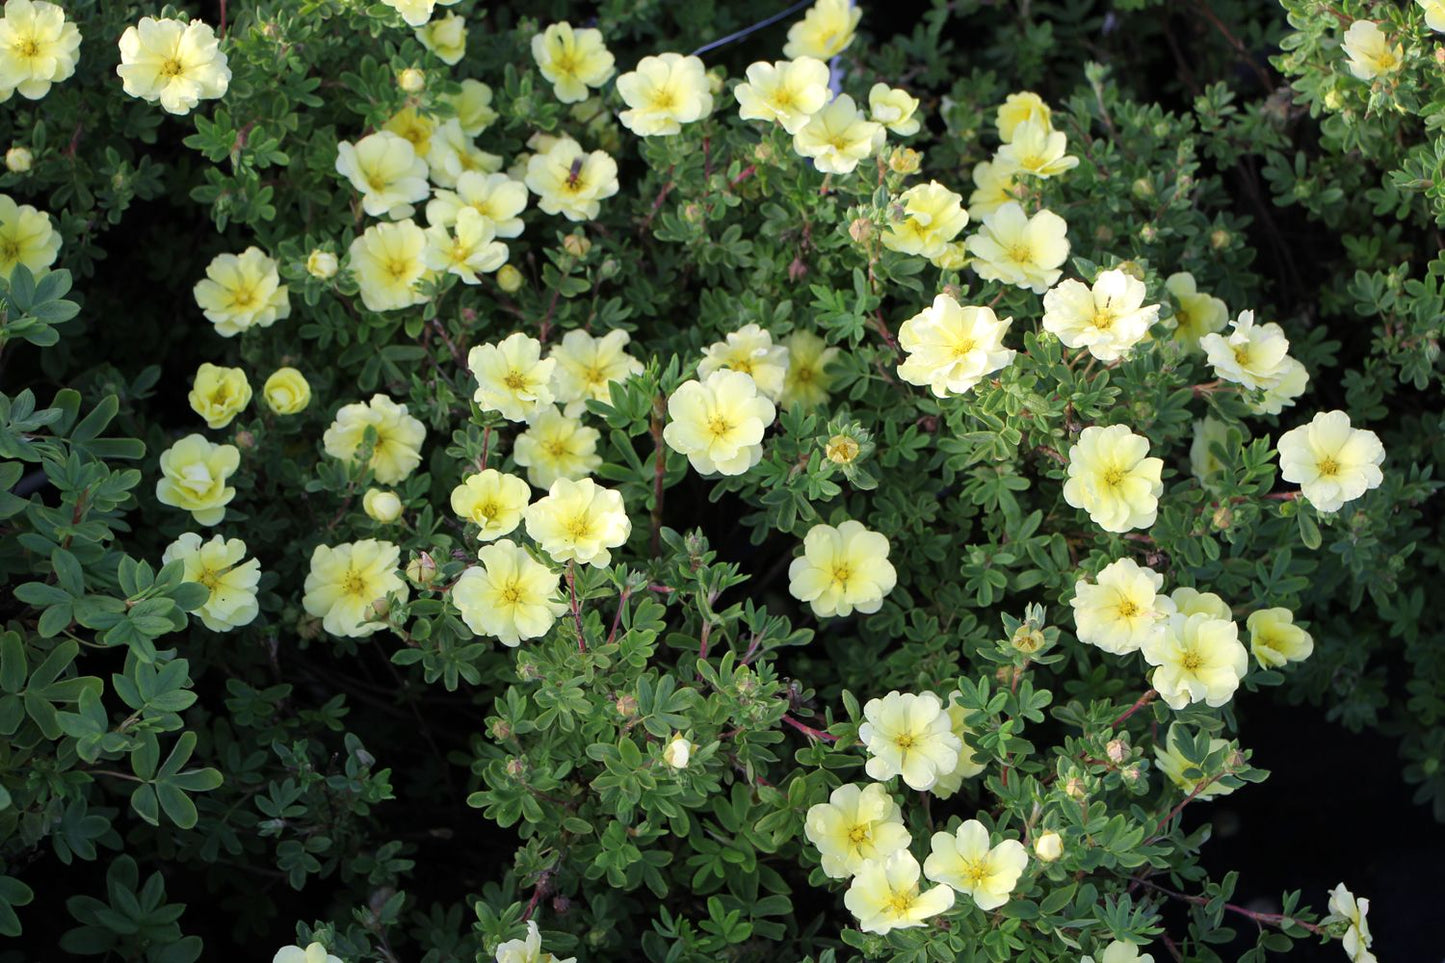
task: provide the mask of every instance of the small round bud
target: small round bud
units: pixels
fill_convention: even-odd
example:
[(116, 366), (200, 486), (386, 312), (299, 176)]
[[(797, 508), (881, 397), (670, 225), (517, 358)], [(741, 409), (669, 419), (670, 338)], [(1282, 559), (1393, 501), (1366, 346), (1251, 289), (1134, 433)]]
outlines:
[(609, 279), (616, 276), (621, 270), (619, 262), (614, 258), (609, 257), (604, 260), (600, 266), (598, 273), (599, 277), (604, 280)]
[(638, 709), (638, 702), (635, 696), (628, 694), (624, 694), (617, 697), (614, 704), (615, 710), (619, 716), (629, 719), (637, 715)]
[(1212, 517), (1212, 524), (1217, 530), (1224, 531), (1228, 531), (1232, 526), (1234, 518), (1234, 514), (1229, 505), (1221, 504), (1215, 510)]
[(237, 448), (241, 450), (249, 450), (256, 448), (256, 439), (252, 432), (245, 430), (241, 430), (236, 433), (234, 441)]
[(540, 678), (541, 675), (536, 663), (529, 659), (518, 659), (516, 669), (519, 678), (524, 681), (534, 681)]
[(525, 760), (517, 757), (510, 757), (505, 764), (505, 770), (508, 775), (515, 779), (521, 779), (526, 773), (528, 768)]
[[(1338, 91), (1333, 88), (1325, 93), (1323, 100), (1325, 107), (1332, 110), (1338, 110), (1343, 104), (1343, 100)], [(1437, 50), (1437, 60), (1441, 51)]]
[(16, 146), (9, 149), (5, 155), (5, 166), (12, 173), (25, 173), (31, 169), (33, 162), (33, 156), (30, 150), (21, 146)]
[(849, 235), (856, 243), (863, 244), (871, 240), (875, 233), (873, 222), (866, 217), (860, 217), (853, 220), (849, 226)]
[(1230, 232), (1222, 228), (1213, 231), (1210, 235), (1210, 241), (1211, 247), (1215, 250), (1222, 250), (1230, 246), (1233, 241), (1233, 236)]
[(904, 174), (911, 174), (917, 171), (921, 164), (921, 154), (912, 148), (898, 147), (891, 152), (888, 161), (890, 169), (895, 173)]
[[(389, 524), (396, 521), (402, 514), (402, 502), (395, 492), (370, 487), (363, 496), (363, 507), (366, 514), (375, 521), (384, 524)], [(433, 562), (433, 571), (435, 566)]]
[(1158, 238), (1158, 230), (1156, 226), (1151, 223), (1145, 223), (1139, 230), (1138, 234), (1140, 239), (1146, 243), (1154, 243)]
[(756, 164), (768, 164), (772, 162), (775, 156), (775, 151), (772, 145), (768, 141), (763, 141), (756, 145), (753, 150), (753, 159)]
[(1128, 754), (1128, 747), (1124, 740), (1115, 738), (1106, 745), (1106, 753), (1111, 762), (1118, 764), (1122, 763)]
[(492, 724), (489, 731), (493, 738), (498, 741), (502, 741), (511, 737), (512, 733), (512, 728), (505, 720), (499, 719), (495, 719)]
[(311, 251), (306, 263), (307, 272), (313, 277), (322, 280), (328, 280), (335, 276), (339, 268), (339, 260), (334, 253), (320, 249)]
[(425, 73), (417, 68), (407, 68), (399, 72), (397, 79), (398, 86), (404, 92), (411, 94), (420, 93), (425, 87)]
[(1138, 178), (1131, 184), (1131, 191), (1136, 198), (1143, 199), (1151, 198), (1155, 192), (1153, 185), (1145, 178)]
[(675, 733), (672, 739), (665, 748), (663, 752), (663, 760), (670, 767), (676, 769), (682, 769), (687, 767), (692, 754), (696, 746), (680, 734)]
[(829, 461), (839, 465), (845, 465), (850, 464), (858, 458), (861, 448), (857, 440), (848, 435), (838, 434), (830, 438), (825, 445), (825, 455)]
[(697, 224), (701, 222), (703, 218), (703, 210), (701, 205), (696, 203), (690, 203), (684, 206), (682, 213), (682, 219), (690, 224)]
[(523, 274), (512, 265), (508, 264), (501, 267), (495, 275), (497, 283), (503, 292), (510, 294), (517, 292), (523, 285), (524, 281)]
[(1142, 777), (1142, 769), (1138, 764), (1134, 764), (1121, 769), (1120, 773), (1125, 782), (1132, 785), (1138, 782)]
[(389, 603), (386, 597), (382, 597), (373, 600), (370, 604), (370, 610), (374, 618), (379, 619), (385, 619), (389, 613)]
[(563, 247), (566, 252), (574, 257), (581, 258), (585, 257), (592, 247), (591, 241), (584, 235), (580, 233), (574, 233), (566, 236), (563, 240)]
[(1060, 834), (1054, 831), (1048, 830), (1037, 836), (1034, 841), (1034, 853), (1042, 862), (1053, 862), (1061, 857), (1063, 850), (1063, 842)]
[(1010, 643), (1014, 649), (1023, 654), (1030, 655), (1037, 653), (1045, 646), (1047, 639), (1041, 630), (1028, 624), (1024, 624), (1014, 631), (1010, 639)]
[(1065, 793), (1071, 798), (1081, 801), (1086, 797), (1086, 790), (1083, 780), (1078, 777), (1071, 777), (1065, 782), (1064, 789)]
[(437, 576), (438, 567), (428, 552), (420, 552), (409, 561), (406, 568), (406, 575), (413, 583), (419, 586), (425, 586), (431, 584)]

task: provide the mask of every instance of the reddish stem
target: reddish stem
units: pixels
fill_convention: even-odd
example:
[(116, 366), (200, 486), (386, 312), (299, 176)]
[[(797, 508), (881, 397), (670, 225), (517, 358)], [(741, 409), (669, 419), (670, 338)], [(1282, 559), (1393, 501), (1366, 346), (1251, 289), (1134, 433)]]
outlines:
[(810, 737), (828, 743), (835, 742), (837, 737), (827, 732), (812, 727), (800, 722), (785, 713), (782, 717), (783, 722)]
[(1143, 693), (1133, 705), (1119, 716), (1110, 724), (1110, 728), (1115, 729), (1123, 722), (1152, 701), (1158, 695), (1157, 691), (1152, 688)]

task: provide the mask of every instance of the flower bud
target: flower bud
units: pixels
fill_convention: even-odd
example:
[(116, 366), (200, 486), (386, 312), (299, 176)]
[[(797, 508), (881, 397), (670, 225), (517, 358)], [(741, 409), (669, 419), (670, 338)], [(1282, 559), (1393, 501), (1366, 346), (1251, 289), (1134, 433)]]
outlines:
[(407, 577), (415, 584), (419, 586), (425, 586), (434, 581), (437, 575), (437, 565), (428, 552), (420, 552), (409, 561), (406, 570)]
[(328, 280), (335, 276), (339, 267), (339, 260), (334, 253), (320, 249), (315, 249), (309, 254), (306, 264), (307, 271), (311, 276), (320, 280)]
[(830, 462), (840, 465), (850, 464), (858, 458), (861, 448), (857, 440), (848, 435), (838, 434), (831, 437), (825, 445), (825, 455)]
[(615, 710), (619, 716), (629, 719), (635, 716), (638, 711), (638, 702), (635, 696), (628, 694), (624, 694), (617, 697), (614, 704)]
[(385, 619), (389, 613), (389, 601), (385, 596), (372, 600), (369, 607), (373, 617), (377, 619)]
[(525, 776), (528, 767), (524, 759), (516, 757), (510, 757), (505, 764), (505, 770), (507, 775), (515, 779), (519, 779)]
[(1324, 94), (1323, 102), (1327, 109), (1337, 110), (1342, 106), (1343, 101), (1337, 89), (1331, 89)]
[(1210, 235), (1210, 241), (1211, 247), (1215, 250), (1222, 250), (1230, 246), (1233, 241), (1233, 237), (1230, 232), (1222, 228), (1213, 231)]
[(1134, 196), (1140, 200), (1151, 198), (1155, 192), (1152, 184), (1145, 178), (1140, 177), (1132, 182), (1131, 189)]
[(234, 442), (237, 448), (241, 450), (250, 450), (256, 448), (256, 439), (252, 432), (245, 430), (240, 430), (235, 435)]
[(1115, 738), (1106, 745), (1106, 753), (1110, 761), (1117, 765), (1123, 762), (1128, 754), (1128, 747), (1124, 740)]
[(379, 523), (388, 524), (394, 522), (401, 516), (403, 507), (400, 499), (394, 492), (370, 487), (363, 496), (363, 508), (368, 516)]
[(302, 373), (293, 367), (282, 367), (273, 372), (264, 383), (262, 390), (262, 396), (268, 407), (276, 414), (286, 416), (297, 414), (307, 407), (311, 399), (311, 390), (308, 382)]
[(581, 258), (585, 257), (592, 247), (591, 241), (584, 235), (578, 232), (566, 236), (563, 240), (563, 247), (566, 252), (574, 257)]
[(502, 741), (511, 737), (512, 733), (512, 728), (505, 720), (499, 719), (495, 719), (490, 728), (490, 733), (493, 738), (498, 741)]
[(1053, 862), (1061, 857), (1063, 850), (1063, 842), (1061, 836), (1055, 831), (1049, 830), (1035, 837), (1033, 850), (1038, 858), (1044, 862)]
[(1234, 516), (1232, 509), (1227, 504), (1221, 504), (1215, 510), (1212, 517), (1212, 522), (1215, 528), (1222, 531), (1227, 531), (1232, 527)]
[(1100, 224), (1095, 230), (1094, 234), (1095, 240), (1101, 243), (1110, 243), (1116, 236), (1114, 230), (1109, 226), (1105, 224)]
[(849, 226), (849, 235), (856, 243), (863, 244), (871, 240), (875, 233), (874, 225), (871, 220), (865, 217), (860, 217), (853, 220)]
[(602, 263), (598, 270), (598, 275), (600, 279), (606, 280), (616, 276), (620, 272), (621, 268), (619, 262), (614, 258), (608, 257)]
[(513, 266), (509, 264), (502, 266), (495, 275), (498, 285), (502, 291), (509, 294), (518, 291), (523, 285), (524, 281), (523, 274)]
[(921, 164), (921, 154), (916, 150), (905, 147), (898, 147), (891, 152), (888, 162), (890, 168), (893, 172), (906, 175), (916, 172)]
[(406, 68), (398, 74), (397, 82), (400, 89), (409, 94), (415, 94), (421, 92), (425, 86), (425, 75), (422, 70), (415, 68)]
[(540, 671), (534, 661), (528, 659), (518, 659), (516, 669), (519, 678), (524, 681), (535, 681), (541, 677)]
[(685, 205), (682, 211), (682, 216), (683, 220), (691, 224), (697, 224), (701, 222), (703, 218), (703, 209), (701, 205), (696, 203), (690, 203)]
[(33, 162), (33, 156), (30, 150), (21, 146), (16, 146), (9, 149), (5, 155), (5, 165), (10, 172), (17, 173), (25, 173), (31, 169)]
[(773, 147), (768, 141), (763, 141), (756, 145), (753, 150), (753, 159), (756, 164), (767, 164), (773, 161), (775, 157), (775, 152)]
[(1013, 632), (1010, 642), (1014, 649), (1023, 654), (1030, 655), (1037, 653), (1045, 646), (1047, 640), (1043, 632), (1036, 627), (1025, 623)]
[(1139, 230), (1138, 235), (1141, 240), (1146, 243), (1154, 243), (1158, 238), (1158, 230), (1156, 226), (1151, 223), (1145, 223)]
[(1086, 791), (1083, 780), (1078, 777), (1070, 777), (1065, 783), (1064, 788), (1065, 794), (1076, 800), (1082, 801), (1086, 795)]
[(1132, 785), (1138, 782), (1142, 777), (1142, 768), (1137, 764), (1133, 764), (1121, 770), (1121, 775), (1125, 782)]
[(663, 760), (670, 767), (676, 769), (682, 769), (687, 767), (695, 745), (680, 734), (675, 733), (672, 739), (663, 751)]

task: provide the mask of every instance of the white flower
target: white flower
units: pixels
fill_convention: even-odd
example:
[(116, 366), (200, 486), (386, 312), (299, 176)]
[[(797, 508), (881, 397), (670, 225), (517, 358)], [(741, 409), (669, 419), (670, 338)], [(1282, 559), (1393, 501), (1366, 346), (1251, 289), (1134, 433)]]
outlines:
[(954, 833), (940, 832), (932, 835), (930, 855), (924, 861), (924, 875), (933, 881), (947, 884), (957, 891), (969, 895), (980, 909), (991, 910), (1005, 905), (1028, 863), (1027, 852), (1018, 840), (1005, 840), (991, 847), (989, 832), (979, 820), (971, 819), (961, 824)]
[(951, 719), (938, 696), (932, 692), (902, 693), (895, 690), (880, 698), (871, 699), (864, 707), (865, 722), (860, 725), (858, 736), (870, 755), (864, 768), (870, 777), (883, 782), (898, 774), (909, 787), (921, 791), (933, 788), (940, 776), (954, 770), (963, 747), (960, 739), (952, 730)]
[(975, 256), (973, 267), (981, 278), (1026, 288), (1042, 295), (1061, 275), (1060, 267), (1067, 258), (1070, 248), (1065, 220), (1051, 211), (1042, 210), (1030, 218), (1017, 202), (1009, 201), (985, 216), (980, 230), (966, 240), (966, 249)]
[(363, 138), (356, 143), (342, 142), (337, 145), (336, 172), (344, 177), (362, 196), (362, 208), (366, 214), (376, 217), (387, 216), (398, 221), (414, 213), (413, 203), (426, 199), (431, 189), (427, 183), (428, 169), (426, 162), (418, 156), (412, 142), (389, 130), (380, 130)]
[(1080, 579), (1076, 584), (1074, 597), (1071, 601), (1079, 640), (1111, 653), (1121, 655), (1136, 651), (1162, 635), (1167, 612), (1157, 594), (1162, 587), (1163, 576), (1125, 557), (1110, 564), (1100, 571), (1094, 585)]
[(1373, 941), (1366, 918), (1371, 902), (1366, 898), (1356, 899), (1341, 882), (1330, 894), (1328, 907), (1332, 916), (1348, 922), (1349, 928), (1342, 938), (1342, 946), (1353, 963), (1376, 963), (1376, 957), (1368, 950)]
[(1227, 337), (1218, 333), (1205, 334), (1199, 342), (1218, 377), (1251, 389), (1268, 389), (1279, 384), (1286, 374), (1289, 342), (1282, 328), (1273, 322), (1255, 326), (1253, 311), (1243, 311), (1233, 325), (1233, 330)]
[(715, 370), (702, 381), (691, 380), (680, 385), (668, 399), (668, 422), (662, 434), (669, 448), (687, 456), (692, 467), (701, 474), (740, 475), (762, 460), (762, 436), (774, 420), (776, 409), (772, 402), (759, 395), (752, 377), (737, 370)]
[(999, 320), (990, 307), (962, 306), (947, 293), (937, 295), (932, 305), (901, 325), (897, 339), (906, 357), (898, 367), (899, 378), (911, 384), (929, 387), (935, 396), (942, 398), (967, 392), (986, 376), (1013, 362), (1015, 351), (1003, 347), (1002, 340), (1013, 318)]
[(694, 751), (698, 747), (681, 734), (674, 734), (673, 738), (664, 749), (662, 754), (663, 760), (668, 766), (674, 769), (685, 769), (688, 765)]
[(756, 384), (758, 391), (775, 403), (783, 394), (789, 363), (788, 351), (784, 345), (774, 343), (770, 332), (755, 323), (749, 323), (736, 331), (729, 333), (724, 341), (714, 343), (703, 350), (703, 357), (698, 366), (698, 377), (705, 380), (715, 371), (727, 369), (748, 374)]
[(1233, 621), (1215, 618), (1203, 613), (1190, 614), (1176, 613), (1168, 617), (1165, 630), (1159, 637), (1146, 643), (1142, 650), (1147, 663), (1157, 667), (1150, 680), (1164, 702), (1177, 711), (1194, 702), (1202, 702), (1216, 708), (1224, 705), (1231, 699), (1248, 667), (1248, 653), (1238, 638), (1238, 627)]
[(1322, 512), (1333, 512), (1382, 483), (1383, 475), (1379, 467), (1386, 455), (1377, 435), (1372, 431), (1353, 428), (1346, 412), (1336, 410), (1316, 414), (1309, 424), (1294, 428), (1282, 435), (1278, 443), (1282, 478), (1286, 481), (1300, 484), (1303, 497)]
[(883, 599), (896, 585), (896, 571), (888, 560), (889, 544), (885, 536), (868, 530), (857, 520), (845, 520), (837, 528), (824, 524), (815, 524), (804, 538), (804, 555), (793, 560), (789, 569), (789, 590), (793, 597), (810, 604), (815, 615), (820, 617), (849, 616), (854, 610), (867, 615), (881, 609)]
[(1159, 304), (1143, 305), (1147, 289), (1142, 282), (1120, 270), (1114, 269), (1100, 273), (1091, 288), (1074, 279), (1065, 280), (1044, 295), (1043, 326), (1069, 348), (1083, 347), (1101, 361), (1112, 362), (1126, 356), (1130, 349), (1146, 337), (1159, 312)]

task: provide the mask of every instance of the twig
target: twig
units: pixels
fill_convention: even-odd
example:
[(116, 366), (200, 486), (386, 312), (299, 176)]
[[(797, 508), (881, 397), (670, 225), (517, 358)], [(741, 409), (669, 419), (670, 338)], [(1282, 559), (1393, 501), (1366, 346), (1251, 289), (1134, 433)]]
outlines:
[(1152, 701), (1158, 694), (1155, 689), (1150, 688), (1128, 709), (1115, 719), (1110, 725), (1110, 729), (1116, 729), (1123, 722)]
[[(1289, 924), (1297, 925), (1317, 935), (1327, 935), (1323, 927), (1292, 917), (1281, 914), (1259, 913), (1231, 903), (1225, 903), (1224, 908), (1232, 912), (1253, 920), (1257, 923), (1273, 925), (1283, 928)], [(1168, 896), (1196, 905), (1207, 905), (1214, 901), (1202, 896), (1193, 896), (1173, 891), (1141, 878), (1135, 878), (1133, 881)]]
[(810, 737), (828, 743), (835, 742), (837, 737), (825, 731), (817, 729), (800, 722), (785, 713), (782, 717), (783, 722)]

